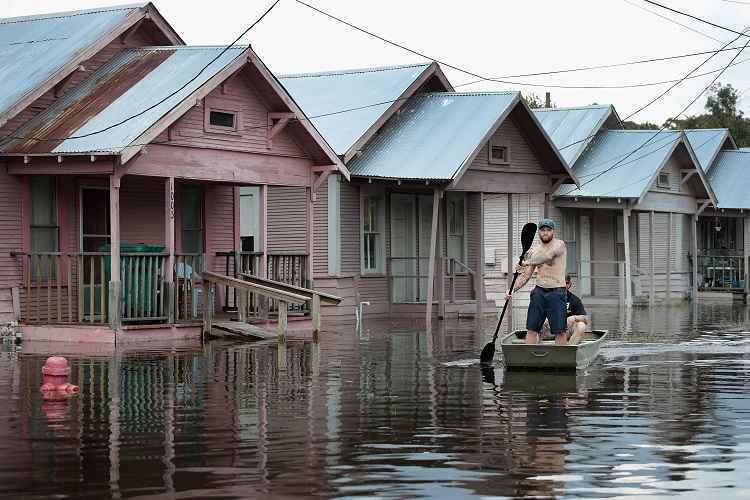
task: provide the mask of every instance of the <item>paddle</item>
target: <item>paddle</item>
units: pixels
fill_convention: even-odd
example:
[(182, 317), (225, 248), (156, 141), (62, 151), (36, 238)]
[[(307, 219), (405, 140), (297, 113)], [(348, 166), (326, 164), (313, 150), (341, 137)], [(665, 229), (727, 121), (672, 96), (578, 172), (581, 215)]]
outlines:
[[(502, 312), (496, 327), (492, 341), (486, 344), (482, 350), (479, 361), (483, 364), (490, 364), (494, 358), (495, 350), (495, 345), (502, 322), (510, 299), (506, 299)], [(519, 265), (522, 263), (526, 254), (530, 248), (537, 230), (536, 224), (532, 223), (526, 223), (523, 228), (521, 234), (522, 253), (519, 259)], [(512, 291), (518, 276), (519, 272), (515, 270), (509, 290)]]

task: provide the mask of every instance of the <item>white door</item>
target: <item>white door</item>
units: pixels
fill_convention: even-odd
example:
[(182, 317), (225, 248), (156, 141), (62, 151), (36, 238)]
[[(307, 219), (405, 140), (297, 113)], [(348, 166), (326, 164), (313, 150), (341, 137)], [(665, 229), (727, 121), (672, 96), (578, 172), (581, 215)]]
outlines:
[(580, 255), (580, 264), (579, 287), (581, 296), (586, 296), (591, 294), (591, 260), (590, 233), (591, 229), (589, 216), (581, 216), (579, 225), (580, 233), (579, 241)]
[(417, 298), (416, 233), (416, 199), (413, 195), (392, 194), (391, 199), (391, 271), (393, 282), (393, 299), (394, 303), (415, 302)]

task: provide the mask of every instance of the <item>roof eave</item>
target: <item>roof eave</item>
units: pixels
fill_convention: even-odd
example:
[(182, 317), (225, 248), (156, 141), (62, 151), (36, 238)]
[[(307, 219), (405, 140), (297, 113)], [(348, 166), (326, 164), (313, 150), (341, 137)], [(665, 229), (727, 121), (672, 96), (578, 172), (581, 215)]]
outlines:
[(547, 143), (553, 151), (555, 155), (569, 177), (574, 183), (578, 187), (580, 188), (580, 184), (578, 179), (572, 169), (572, 164), (568, 164), (554, 143), (552, 139), (546, 131), (541, 123), (536, 116), (536, 115), (526, 103), (523, 99), (520, 100), (527, 113), (533, 121)]
[(436, 62), (431, 62), (422, 72), (391, 104), (369, 128), (346, 150), (342, 156), (344, 163), (348, 164), (354, 157), (370, 140), (374, 135), (405, 103), (417, 90), (433, 76), (437, 77), (448, 91), (452, 91), (453, 87), (447, 79)]
[(256, 67), (261, 74), (272, 87), (279, 97), (292, 112), (296, 115), (305, 118), (298, 121), (302, 127), (309, 133), (331, 162), (344, 177), (349, 181), (351, 176), (349, 171), (341, 159), (304, 113), (300, 107), (274, 74), (268, 69), (257, 54), (250, 48), (247, 49), (248, 55), (247, 60)]
[(151, 18), (159, 27), (168, 28), (168, 32), (163, 33), (169, 38), (175, 37), (181, 44), (185, 44), (152, 4), (150, 2), (143, 7), (135, 9), (125, 17), (123, 21), (111, 30), (101, 36), (98, 40), (79, 52), (56, 71), (41, 84), (20, 98), (4, 112), (0, 113), (0, 127), (4, 126), (10, 120), (16, 116), (69, 75), (76, 71), (81, 64), (92, 57), (117, 37), (121, 35), (144, 19)]

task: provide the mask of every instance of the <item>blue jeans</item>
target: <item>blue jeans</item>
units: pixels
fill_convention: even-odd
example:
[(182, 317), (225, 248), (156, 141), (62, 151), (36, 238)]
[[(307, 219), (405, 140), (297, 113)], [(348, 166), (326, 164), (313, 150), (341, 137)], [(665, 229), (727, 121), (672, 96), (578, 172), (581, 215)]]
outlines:
[(527, 330), (537, 332), (541, 332), (545, 319), (549, 320), (550, 329), (552, 333), (556, 335), (565, 332), (567, 328), (566, 321), (566, 291), (564, 287), (546, 289), (537, 286), (531, 291), (526, 324)]

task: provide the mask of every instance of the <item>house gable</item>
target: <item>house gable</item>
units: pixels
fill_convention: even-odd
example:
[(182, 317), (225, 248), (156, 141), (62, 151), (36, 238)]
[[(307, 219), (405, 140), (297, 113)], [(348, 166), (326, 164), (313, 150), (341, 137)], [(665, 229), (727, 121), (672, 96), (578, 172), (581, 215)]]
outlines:
[[(72, 42), (67, 51), (63, 50), (60, 54), (70, 54), (65, 59), (48, 62), (46, 69), (38, 58), (28, 65), (34, 66), (35, 79), (25, 82), (30, 87), (5, 109), (0, 110), (0, 135), (13, 131), (26, 121), (46, 109), (59, 98), (123, 49), (151, 45), (183, 45), (183, 41), (150, 2), (138, 6), (127, 6), (96, 10), (60, 13), (11, 19), (9, 24), (29, 25), (21, 33), (9, 29), (0, 39), (6, 38), (10, 47), (27, 33), (39, 31), (40, 40), (25, 51), (7, 54), (10, 66), (4, 69), (13, 74), (13, 59), (34, 54), (33, 50), (45, 51), (45, 47), (35, 45), (49, 43), (58, 35), (63, 42), (84, 29), (95, 33), (97, 23), (104, 22), (96, 16), (122, 12), (122, 17), (105, 18), (111, 24), (107, 30), (93, 37), (82, 35), (79, 40)], [(54, 55), (56, 47), (50, 45), (49, 53)], [(47, 77), (36, 77), (48, 73)]]

